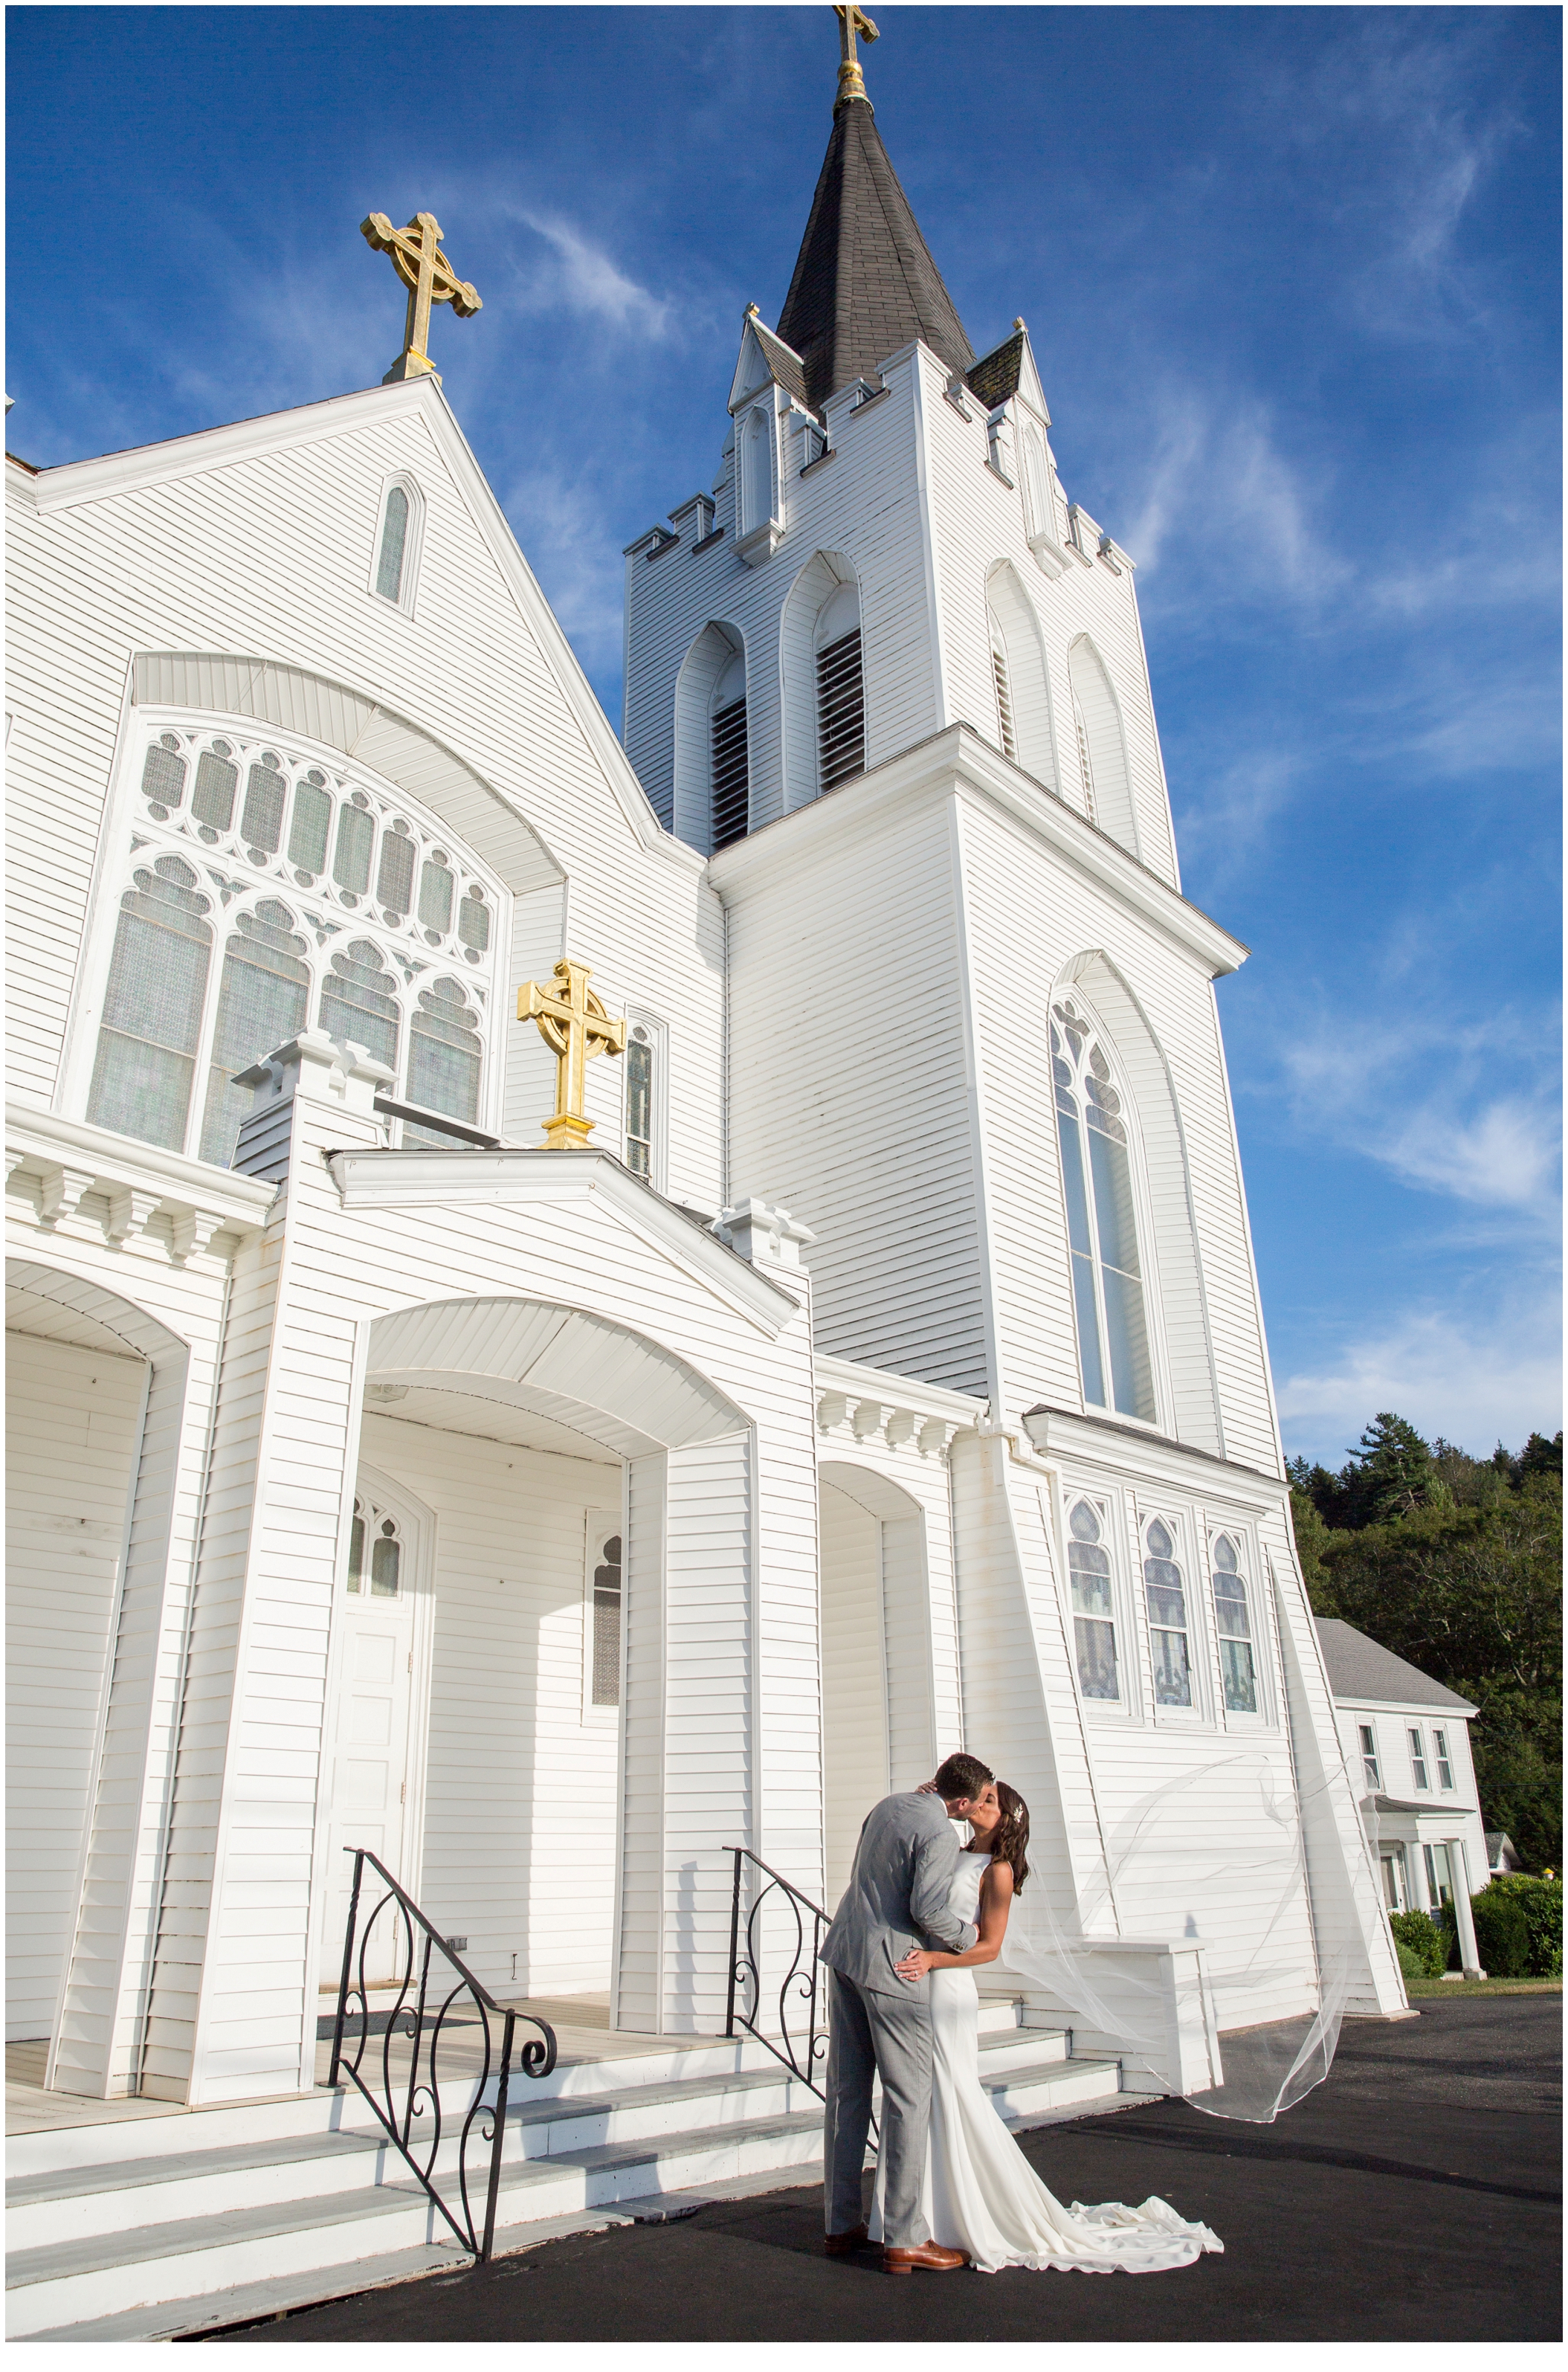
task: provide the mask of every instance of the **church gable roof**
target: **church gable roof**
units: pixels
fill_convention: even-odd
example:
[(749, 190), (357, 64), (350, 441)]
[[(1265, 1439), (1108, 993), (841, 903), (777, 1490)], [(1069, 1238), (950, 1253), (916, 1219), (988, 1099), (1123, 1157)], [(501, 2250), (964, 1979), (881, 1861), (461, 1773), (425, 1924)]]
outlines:
[(778, 329), (778, 336), (803, 359), (807, 399), (814, 408), (857, 378), (873, 378), (880, 361), (918, 337), (956, 371), (965, 372), (974, 361), (973, 350), (877, 133), (870, 102), (853, 98), (835, 105), (833, 128)]
[(749, 308), (728, 406), (732, 413), (772, 379), (803, 405), (808, 403), (805, 368), (801, 356), (763, 323), (754, 308)]

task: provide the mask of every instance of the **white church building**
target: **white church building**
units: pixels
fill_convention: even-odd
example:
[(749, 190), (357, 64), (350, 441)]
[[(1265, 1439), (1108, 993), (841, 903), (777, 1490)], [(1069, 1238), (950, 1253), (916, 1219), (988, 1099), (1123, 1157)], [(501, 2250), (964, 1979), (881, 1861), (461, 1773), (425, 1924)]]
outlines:
[[(1063, 490), (1037, 360), (1022, 321), (977, 359), (858, 91), (842, 99), (778, 327), (747, 310), (714, 481), (627, 548), (624, 729), (607, 722), (433, 374), (64, 467), (10, 464), (8, 1277), (9, 2038), (41, 2044), (46, 2090), (204, 2109), (306, 2093), (342, 1957), (351, 1845), (373, 1848), (498, 1997), (607, 1996), (610, 2033), (677, 2038), (723, 2031), (735, 1846), (831, 1906), (867, 1806), (967, 1745), (1030, 1802), (1037, 1900), (1107, 1981), (1139, 1955), (1214, 2040), (1313, 2009), (1333, 1962), (1356, 2009), (1398, 2014), (1405, 1999), (1296, 1557), (1214, 990), (1247, 950), (1183, 895), (1130, 557)], [(573, 964), (625, 1040), (587, 1064), (586, 1133), (547, 1145), (556, 1062), (524, 1005)]]

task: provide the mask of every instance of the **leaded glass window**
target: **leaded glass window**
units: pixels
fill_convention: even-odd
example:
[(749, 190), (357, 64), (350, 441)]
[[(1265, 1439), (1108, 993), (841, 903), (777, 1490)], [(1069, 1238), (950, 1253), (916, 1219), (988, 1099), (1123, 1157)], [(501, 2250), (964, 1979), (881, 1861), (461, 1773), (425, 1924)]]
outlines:
[(198, 875), (182, 858), (168, 853), (134, 874), (134, 885), (122, 898), (87, 1106), (87, 1120), (146, 1142), (180, 1151), (184, 1144), (205, 1002), (213, 935), (205, 918), (213, 902), (197, 889)]
[(1101, 1516), (1086, 1500), (1080, 1500), (1073, 1508), (1069, 1521), (1068, 1559), (1076, 1657), (1081, 1692), (1086, 1699), (1119, 1701), (1120, 1693), (1111, 1566), (1109, 1553), (1103, 1543)]
[[(420, 992), (411, 1019), (407, 1098), (410, 1103), (470, 1124), (477, 1120), (482, 1064), (478, 1019), (467, 1001), (462, 982), (442, 977)], [(405, 1123), (402, 1142), (450, 1145), (450, 1138)]]
[(394, 484), (388, 492), (383, 512), (382, 531), (377, 563), (377, 591), (385, 599), (395, 604), (401, 602), (410, 520), (410, 498), (406, 488)]
[(1156, 1705), (1189, 1707), (1193, 1703), (1189, 1648), (1188, 1620), (1181, 1567), (1176, 1559), (1176, 1544), (1169, 1528), (1157, 1517), (1147, 1525), (1144, 1536), (1145, 1553), (1144, 1571)]
[(1247, 1587), (1236, 1544), (1223, 1533), (1214, 1540), (1212, 1552), (1213, 1586), (1225, 1703), (1227, 1711), (1250, 1714), (1258, 1711), (1257, 1677)]
[(331, 958), (331, 968), (323, 977), (319, 1013), (319, 1026), (339, 1043), (357, 1042), (376, 1060), (397, 1071), (401, 1016), (394, 976), (385, 969), (382, 951), (373, 940), (357, 939)]
[(226, 1167), (231, 1163), (239, 1124), (252, 1105), (251, 1090), (233, 1086), (234, 1077), (261, 1057), (294, 1039), (308, 1023), (311, 978), (306, 940), (294, 929), (295, 914), (279, 901), (262, 900), (253, 913), (240, 913), (226, 951), (215, 1026), (207, 1075), (208, 1083), (200, 1148), (201, 1158)]
[(592, 1656), (591, 1703), (596, 1705), (618, 1706), (621, 1693), (621, 1645), (623, 1587), (622, 1576), (622, 1538), (617, 1533), (603, 1541), (592, 1576)]
[(1051, 1043), (1082, 1382), (1086, 1401), (1152, 1423), (1156, 1413), (1125, 1107), (1102, 1041), (1091, 1022), (1071, 999), (1052, 1006)]
[(627, 1166), (638, 1176), (650, 1180), (652, 1173), (653, 1111), (655, 1050), (649, 1030), (640, 1023), (630, 1029), (625, 1060), (626, 1123), (625, 1135)]
[(391, 787), (339, 760), (238, 727), (147, 715), (144, 746), (131, 754), (134, 820), (86, 1110), (101, 1125), (226, 1165), (251, 1094), (232, 1086), (238, 1075), (316, 1020), (341, 1043), (352, 1038), (395, 1072), (395, 1097), (479, 1124), (496, 967), (505, 952), (505, 889)]

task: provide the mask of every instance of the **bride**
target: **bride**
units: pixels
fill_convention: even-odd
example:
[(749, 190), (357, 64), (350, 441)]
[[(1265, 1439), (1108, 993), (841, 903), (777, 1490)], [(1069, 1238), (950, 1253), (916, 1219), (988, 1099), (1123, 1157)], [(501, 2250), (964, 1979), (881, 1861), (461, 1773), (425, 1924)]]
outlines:
[[(964, 1955), (913, 1948), (899, 1965), (899, 1974), (912, 1983), (929, 1976), (933, 2041), (932, 2115), (921, 2208), (935, 2242), (968, 2251), (975, 2270), (991, 2273), (1008, 2268), (1148, 2273), (1179, 2268), (1224, 2245), (1205, 2225), (1184, 2222), (1166, 2202), (1152, 2196), (1136, 2210), (1116, 2203), (1064, 2208), (1038, 2178), (979, 2080), (978, 1993), (972, 1971), (999, 1959), (1012, 1901), (1026, 1880), (1028, 1813), (1023, 1799), (1004, 1782), (988, 1785), (970, 1816), (970, 1834), (947, 1905), (963, 1923), (978, 1924), (978, 1943)], [(881, 2239), (882, 2177), (879, 2167), (868, 2237)]]

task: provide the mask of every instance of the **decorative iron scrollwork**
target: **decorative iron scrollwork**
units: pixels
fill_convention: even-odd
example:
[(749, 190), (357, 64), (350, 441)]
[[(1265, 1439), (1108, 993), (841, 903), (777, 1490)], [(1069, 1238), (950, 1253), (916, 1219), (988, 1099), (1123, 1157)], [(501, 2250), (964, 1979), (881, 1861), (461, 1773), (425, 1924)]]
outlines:
[[(334, 2086), (345, 2076), (352, 2080), (459, 2243), (482, 2261), (493, 2253), (506, 2105), (512, 2068), (535, 2080), (548, 2076), (557, 2063), (556, 2036), (547, 2022), (497, 2004), (376, 1856), (364, 1848), (349, 1848), (355, 1859), (328, 2081)], [(449, 2203), (436, 2181), (444, 2135), (440, 2058), (442, 2042), (457, 2032), (465, 2036), (465, 2055), (477, 2040), (482, 2047), (480, 2069), (454, 2069), (447, 2082), (472, 2081), (474, 2092), (455, 2139), (456, 2200)], [(398, 1992), (389, 2012), (370, 2012), (366, 1966), (373, 1941), (390, 1944)], [(489, 2146), (482, 2231), (470, 2193), (469, 2159), (477, 2126), (479, 2143)], [(366, 1866), (385, 1890), (366, 1915), (361, 1916), (362, 1883)], [(380, 2045), (367, 2080), (364, 2064), (378, 2027)], [(406, 2068), (394, 2064), (396, 2044), (410, 2045)], [(539, 2029), (518, 2042), (519, 2023)]]

